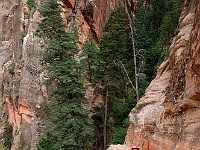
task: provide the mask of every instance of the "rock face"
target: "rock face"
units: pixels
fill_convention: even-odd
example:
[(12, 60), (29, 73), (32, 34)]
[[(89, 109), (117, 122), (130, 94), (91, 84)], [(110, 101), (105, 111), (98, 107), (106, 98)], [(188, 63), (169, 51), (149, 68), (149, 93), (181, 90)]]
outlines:
[(40, 109), (46, 99), (46, 93), (42, 78), (42, 68), (40, 64), (39, 52), (42, 51), (42, 40), (34, 35), (34, 33), (37, 28), (37, 24), (36, 20), (39, 20), (39, 14), (37, 10), (31, 10), (27, 5), (25, 1), (19, 1), (11, 0), (9, 1), (1, 1), (0, 32), (1, 56), (1, 69), (0, 67), (1, 77), (0, 82), (2, 86), (2, 96), (0, 99), (0, 106), (2, 109), (0, 110), (1, 120), (1, 127), (4, 131), (3, 136), (7, 136), (6, 128), (4, 128), (5, 124), (8, 124), (8, 121), (12, 126), (12, 137), (8, 137), (11, 139), (13, 138), (12, 147), (13, 150), (21, 148), (30, 148), (36, 149), (36, 144), (39, 138), (44, 132), (44, 130), (47, 124), (47, 120), (43, 114), (44, 112)]
[[(129, 149), (133, 146), (137, 146), (144, 150), (168, 150), (172, 149), (179, 150), (197, 150), (200, 146), (200, 134), (199, 129), (200, 125), (199, 106), (200, 93), (199, 89), (200, 85), (200, 60), (199, 56), (200, 50), (200, 1), (196, 0), (191, 0), (190, 6), (183, 11), (180, 19), (178, 35), (173, 39), (173, 43), (170, 48), (171, 53), (169, 58), (160, 66), (157, 75), (148, 88), (144, 96), (130, 114), (130, 124), (126, 138), (126, 144), (118, 147), (114, 145), (113, 149)], [(41, 0), (35, 0), (36, 8), (31, 8), (26, 4), (27, 0), (0, 0), (0, 77), (1, 91), (0, 98), (0, 148), (5, 139), (8, 130), (7, 125), (8, 123), (12, 125), (12, 130), (10, 130), (13, 140), (11, 150), (17, 150), (21, 148), (27, 149), (30, 148), (36, 150), (36, 144), (46, 131), (48, 127), (48, 117), (43, 109), (45, 104), (48, 103), (48, 92), (50, 88), (44, 85), (44, 81), (45, 73), (40, 63), (40, 52), (43, 51), (45, 46), (42, 39), (35, 35), (38, 23), (41, 17), (38, 10)], [(82, 49), (82, 44), (88, 40), (91, 35), (98, 44), (102, 33), (102, 29), (108, 18), (111, 10), (119, 4), (120, 0), (66, 0), (61, 2), (63, 11), (61, 14), (63, 21), (67, 26), (67, 30), (77, 29), (79, 36), (79, 48)], [(86, 97), (94, 103), (90, 106), (91, 116), (95, 116), (95, 110), (99, 108), (102, 101), (101, 96), (95, 97), (95, 89), (89, 86)], [(134, 13), (136, 1), (129, 0), (130, 8)], [(97, 128), (99, 121), (97, 117), (96, 119)]]
[(67, 23), (70, 30), (71, 30), (76, 27), (78, 29), (79, 35), (79, 40), (82, 44), (83, 43), (87, 40), (89, 36), (92, 36), (98, 45), (100, 39), (102, 35), (102, 30), (109, 16), (111, 10), (112, 10), (118, 5), (119, 1), (120, 0), (97, 0), (99, 1), (93, 0), (78, 1), (72, 0), (65, 0), (64, 3), (68, 6), (67, 11), (70, 8), (71, 13), (68, 13), (67, 17)]
[(130, 122), (125, 141), (127, 145), (133, 145), (137, 146), (142, 150), (198, 150), (200, 147), (200, 134), (199, 130), (200, 126), (200, 86), (200, 19), (200, 1), (191, 0), (189, 6), (183, 10), (179, 22), (179, 28), (178, 33), (174, 38), (171, 46), (170, 47), (170, 55), (168, 59), (160, 65), (156, 78), (151, 83), (147, 89), (144, 96), (140, 100), (134, 109), (130, 112)]

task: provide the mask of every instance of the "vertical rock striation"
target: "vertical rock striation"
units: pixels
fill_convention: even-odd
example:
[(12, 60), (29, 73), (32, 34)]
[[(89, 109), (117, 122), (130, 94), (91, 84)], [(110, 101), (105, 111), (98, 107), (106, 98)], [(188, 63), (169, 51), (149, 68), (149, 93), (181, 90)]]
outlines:
[(144, 96), (140, 100), (134, 109), (130, 112), (130, 123), (126, 137), (126, 144), (138, 146), (142, 150), (197, 150), (200, 146), (200, 134), (199, 130), (200, 124), (200, 114), (199, 116), (200, 108), (200, 92), (199, 88), (200, 80), (200, 58), (199, 54), (200, 48), (200, 1), (191, 0), (189, 6), (183, 10), (179, 22), (178, 34), (174, 38), (172, 44), (169, 49), (171, 53), (168, 59), (162, 63), (158, 70), (157, 76), (151, 83), (147, 89)]
[(45, 114), (41, 109), (47, 97), (47, 93), (44, 85), (43, 84), (43, 71), (40, 62), (39, 54), (41, 50), (42, 52), (43, 41), (34, 34), (37, 28), (37, 22), (40, 18), (38, 10), (34, 8), (31, 9), (27, 6), (26, 1), (20, 1), (10, 0), (8, 1), (1, 1), (0, 29), (1, 61), (1, 66), (0, 70), (1, 74), (0, 84), (2, 85), (1, 91), (2, 93), (0, 99), (0, 106), (2, 109), (0, 110), (1, 120), (1, 131), (3, 135), (2, 138), (7, 135), (5, 127), (8, 122), (12, 125), (12, 137), (8, 137), (13, 140), (11, 149), (16, 150), (20, 148), (31, 148), (36, 149), (36, 144), (41, 135), (43, 134), (47, 124), (47, 119), (44, 114)]
[(13, 85), (12, 80), (14, 72), (14, 61), (18, 62), (19, 60), (15, 59), (16, 54), (19, 49), (20, 52), (20, 42), (19, 38), (20, 22), (20, 13), (21, 15), (20, 7), (19, 3), (15, 2), (15, 0), (12, 0), (8, 1), (1, 1), (0, 4), (0, 54), (0, 82), (1, 86), (0, 103), (0, 115), (1, 119), (0, 124), (0, 133), (1, 143), (2, 141), (6, 135), (5, 136), (7, 121), (8, 121), (8, 117), (9, 115), (9, 120), (11, 120), (9, 113), (12, 112), (14, 116), (13, 103), (8, 97), (11, 97), (12, 93), (12, 87)]
[(64, 12), (68, 12), (69, 13), (65, 13), (65, 18), (67, 18), (67, 23), (70, 30), (74, 30), (72, 29), (77, 27), (79, 35), (79, 40), (82, 44), (83, 43), (87, 40), (91, 34), (92, 36), (98, 45), (100, 39), (102, 35), (102, 30), (109, 16), (111, 10), (112, 10), (118, 5), (119, 1), (120, 0), (89, 0), (81, 1), (69, 0), (65, 0), (64, 3), (67, 7)]

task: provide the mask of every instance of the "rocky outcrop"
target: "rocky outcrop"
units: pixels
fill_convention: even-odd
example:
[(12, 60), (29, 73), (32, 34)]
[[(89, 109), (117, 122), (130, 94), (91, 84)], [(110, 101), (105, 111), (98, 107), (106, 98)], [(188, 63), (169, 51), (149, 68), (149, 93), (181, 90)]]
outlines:
[(133, 149), (133, 146), (129, 145), (121, 145), (117, 144), (119, 145), (110, 145), (110, 147), (106, 150), (131, 150), (132, 147)]
[(93, 0), (79, 1), (69, 0), (65, 0), (64, 3), (69, 7), (65, 9), (66, 10), (64, 11), (69, 13), (65, 13), (65, 19), (67, 16), (67, 23), (70, 31), (76, 28), (78, 29), (79, 36), (79, 40), (82, 44), (83, 43), (88, 40), (88, 39), (91, 35), (97, 44), (98, 44), (102, 35), (102, 30), (108, 18), (111, 11), (112, 10), (118, 5), (119, 1), (120, 0), (98, 0), (100, 1)]
[[(19, 47), (19, 40), (15, 40), (18, 38), (17, 35), (18, 32), (20, 27), (20, 24), (17, 18), (19, 18), (20, 14), (20, 5), (13, 0), (9, 0), (11, 1), (1, 1), (0, 4), (0, 55), (0, 83), (1, 87), (0, 94), (0, 122), (0, 134), (1, 142), (0, 144), (2, 144), (2, 140), (5, 136), (6, 129), (5, 127), (7, 123), (8, 115), (8, 110), (6, 104), (6, 99), (5, 94), (6, 96), (6, 90), (4, 86), (2, 85), (8, 84), (6, 85), (10, 84), (10, 77), (12, 76), (13, 72), (14, 65), (13, 64), (13, 58), (14, 54), (17, 50)], [(5, 76), (6, 68), (8, 68), (7, 74), (9, 75)]]
[(98, 44), (100, 39), (100, 38), (102, 35), (102, 30), (105, 24), (107, 19), (108, 19), (111, 9), (112, 10), (117, 6), (118, 2), (117, 0), (100, 0), (98, 1), (90, 1), (86, 3), (86, 7), (82, 8), (81, 11), (83, 15), (85, 20), (90, 27), (93, 37)]
[(200, 84), (200, 58), (199, 54), (200, 48), (200, 22), (199, 18), (200, 14), (200, 1), (191, 0), (189, 6), (183, 10), (179, 23), (179, 28), (178, 33), (174, 38), (171, 46), (170, 47), (170, 56), (166, 61), (162, 63), (158, 70), (157, 76), (151, 83), (147, 89), (144, 96), (140, 100), (134, 109), (130, 112), (130, 123), (125, 141), (127, 145), (133, 145), (137, 146), (142, 150), (197, 150), (200, 146), (200, 134), (199, 130), (200, 124), (200, 114), (199, 116), (200, 108), (200, 92), (199, 88)]
[(75, 4), (76, 1), (74, 0), (65, 0), (64, 3), (67, 7), (68, 5), (68, 8), (74, 8)]
[(0, 110), (1, 120), (1, 128), (4, 129), (3, 136), (7, 136), (6, 128), (4, 128), (8, 121), (12, 126), (12, 136), (13, 140), (11, 149), (16, 150), (20, 148), (30, 148), (36, 149), (36, 144), (44, 132), (48, 121), (44, 112), (40, 109), (46, 101), (46, 97), (47, 95), (43, 83), (43, 71), (40, 62), (39, 54), (41, 50), (42, 52), (43, 41), (34, 34), (37, 28), (37, 23), (40, 17), (38, 11), (35, 9), (30, 9), (26, 3), (26, 1), (19, 1), (12, 0), (8, 1), (1, 1), (0, 31), (1, 57), (1, 70), (0, 68), (1, 76), (0, 83), (2, 86), (0, 102), (0, 106), (2, 109)]

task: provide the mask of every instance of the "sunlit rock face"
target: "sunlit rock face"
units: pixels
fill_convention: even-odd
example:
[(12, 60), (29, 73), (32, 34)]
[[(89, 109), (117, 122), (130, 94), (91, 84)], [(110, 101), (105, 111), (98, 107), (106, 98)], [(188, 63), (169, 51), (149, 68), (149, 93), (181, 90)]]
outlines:
[[(34, 34), (37, 28), (37, 23), (40, 19), (39, 12), (36, 10), (32, 10), (27, 6), (26, 1), (9, 0), (4, 0), (0, 2), (0, 54), (0, 82), (1, 86), (0, 103), (0, 117), (1, 115), (0, 132), (3, 143), (6, 132), (5, 128), (6, 124), (12, 124), (12, 136), (13, 140), (12, 145), (12, 150), (18, 150), (21, 146), (25, 149), (30, 148), (36, 149), (36, 144), (41, 136), (44, 134), (47, 124), (48, 120), (44, 112), (41, 108), (46, 103), (47, 95), (47, 91), (43, 81), (43, 70), (40, 61), (39, 54), (42, 49), (43, 44), (43, 40), (39, 38)], [(40, 1), (35, 1), (38, 3)]]
[(127, 133), (125, 143), (128, 145), (133, 145), (137, 146), (142, 150), (198, 150), (200, 146), (200, 131), (199, 133), (200, 125), (200, 87), (200, 34), (200, 1), (192, 0), (189, 6), (183, 10), (179, 22), (178, 34), (174, 38), (172, 44), (169, 49), (170, 51), (170, 55), (168, 59), (161, 64), (156, 76), (147, 89), (144, 96), (140, 100), (134, 109), (130, 112), (130, 124)]

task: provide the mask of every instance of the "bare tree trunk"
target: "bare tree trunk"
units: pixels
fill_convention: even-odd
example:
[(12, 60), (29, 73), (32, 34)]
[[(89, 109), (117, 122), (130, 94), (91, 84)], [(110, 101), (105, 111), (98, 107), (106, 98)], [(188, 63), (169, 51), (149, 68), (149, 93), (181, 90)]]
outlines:
[(108, 107), (107, 109), (108, 105), (107, 107), (108, 103), (108, 87), (106, 82), (106, 93), (105, 102), (104, 115), (104, 150), (106, 150), (107, 138), (107, 126), (106, 128), (107, 122), (107, 111)]
[(135, 47), (134, 38), (134, 33), (132, 20), (128, 10), (127, 4), (127, 0), (125, 2), (125, 10), (128, 16), (129, 25), (131, 33), (132, 46), (134, 58), (134, 64), (135, 78), (135, 90), (137, 99), (137, 103), (139, 100), (139, 92), (138, 83), (138, 79), (137, 64), (136, 51)]
[(119, 65), (121, 65), (127, 77), (127, 78), (129, 81), (133, 89), (136, 91), (136, 89), (133, 84), (130, 78), (129, 77), (129, 76), (126, 69), (124, 65), (121, 61), (119, 61)]

